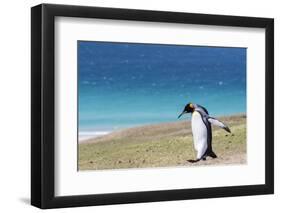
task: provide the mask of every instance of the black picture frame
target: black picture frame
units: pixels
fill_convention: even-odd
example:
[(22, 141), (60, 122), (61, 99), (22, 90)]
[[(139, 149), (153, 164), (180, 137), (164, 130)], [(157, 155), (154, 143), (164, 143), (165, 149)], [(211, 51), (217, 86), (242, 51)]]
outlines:
[[(274, 20), (270, 18), (263, 18), (217, 15), (140, 10), (119, 9), (96, 7), (43, 4), (31, 8), (31, 204), (37, 207), (45, 209), (52, 208), (114, 204), (147, 202), (205, 198), (211, 198), (268, 194), (274, 193)], [(55, 148), (54, 143), (55, 102), (54, 67), (54, 21), (57, 16), (109, 19), (154, 22), (191, 24), (244, 27), (259, 28), (264, 28), (266, 33), (265, 64), (266, 105), (265, 108), (266, 121), (265, 136), (265, 184), (257, 185), (235, 186), (230, 186), (210, 188), (186, 189), (155, 191), (121, 193), (65, 196), (55, 197), (54, 192), (55, 187), (54, 152)]]

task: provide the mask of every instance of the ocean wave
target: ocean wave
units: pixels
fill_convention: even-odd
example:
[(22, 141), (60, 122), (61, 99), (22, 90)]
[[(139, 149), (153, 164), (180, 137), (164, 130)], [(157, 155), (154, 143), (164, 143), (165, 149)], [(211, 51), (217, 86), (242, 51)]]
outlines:
[(79, 141), (87, 140), (88, 139), (97, 137), (105, 135), (110, 133), (110, 131), (82, 131), (84, 132), (80, 132), (78, 133), (79, 137)]

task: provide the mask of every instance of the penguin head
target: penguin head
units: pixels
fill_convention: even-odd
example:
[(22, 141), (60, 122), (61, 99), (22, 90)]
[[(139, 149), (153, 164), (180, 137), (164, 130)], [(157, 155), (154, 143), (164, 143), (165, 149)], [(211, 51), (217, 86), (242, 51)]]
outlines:
[(182, 112), (178, 117), (179, 119), (183, 114), (187, 113), (190, 113), (194, 111), (195, 108), (193, 104), (192, 103), (188, 103), (185, 107), (183, 111)]

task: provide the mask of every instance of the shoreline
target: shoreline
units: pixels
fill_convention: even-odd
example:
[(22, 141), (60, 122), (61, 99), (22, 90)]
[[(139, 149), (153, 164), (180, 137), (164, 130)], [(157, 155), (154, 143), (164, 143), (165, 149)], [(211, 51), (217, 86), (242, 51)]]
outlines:
[[(78, 134), (78, 144), (81, 144), (96, 143), (104, 141), (104, 139), (108, 140), (108, 139), (116, 137), (119, 138), (120, 136), (125, 137), (123, 136), (127, 134), (130, 135), (135, 134), (140, 131), (143, 132), (148, 132), (152, 130), (163, 130), (167, 129), (168, 130), (171, 128), (179, 128), (180, 125), (183, 129), (183, 131), (185, 130), (187, 134), (191, 134), (190, 119), (188, 119), (184, 118), (177, 121), (171, 122), (166, 122), (151, 124), (136, 126), (117, 130), (109, 131), (91, 131), (83, 132), (83, 134)], [(235, 114), (216, 117), (219, 119), (226, 122), (232, 120), (236, 118), (246, 118), (246, 114), (244, 113), (238, 113), (240, 114)]]
[(93, 138), (101, 137), (108, 134), (112, 133), (112, 131), (87, 131), (80, 133), (79, 131), (78, 136), (78, 143), (82, 143), (88, 140), (95, 139)]

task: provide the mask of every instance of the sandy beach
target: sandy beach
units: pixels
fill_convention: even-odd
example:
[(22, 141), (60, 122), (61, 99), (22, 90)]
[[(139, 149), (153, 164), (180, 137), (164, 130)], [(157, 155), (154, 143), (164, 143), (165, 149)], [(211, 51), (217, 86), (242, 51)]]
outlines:
[(185, 120), (167, 123), (162, 123), (153, 125), (149, 125), (121, 130), (100, 136), (95, 136), (91, 138), (87, 138), (79, 142), (79, 163), (78, 161), (79, 170), (97, 170), (125, 168), (169, 167), (174, 166), (187, 166), (210, 165), (237, 164), (241, 164), (246, 163), (246, 115), (237, 115), (221, 117), (219, 119), (227, 124), (233, 132), (230, 134), (219, 128), (213, 126), (213, 148), (218, 157), (217, 159), (208, 159), (195, 164), (188, 163), (187, 160), (195, 158), (195, 152), (193, 146), (190, 122)]

